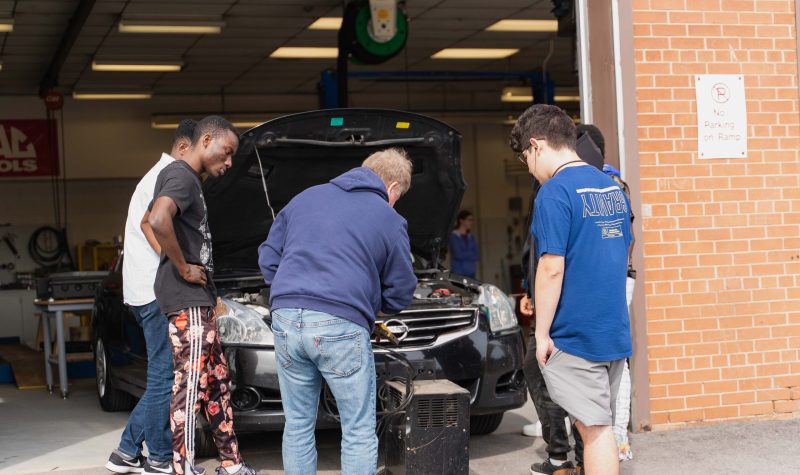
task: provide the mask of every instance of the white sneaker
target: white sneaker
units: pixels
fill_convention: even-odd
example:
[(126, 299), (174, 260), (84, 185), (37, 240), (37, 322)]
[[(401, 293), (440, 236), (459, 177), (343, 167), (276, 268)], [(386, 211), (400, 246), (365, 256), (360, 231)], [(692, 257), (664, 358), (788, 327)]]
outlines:
[[(541, 421), (536, 421), (538, 422), (530, 424), (523, 426), (522, 431), (523, 435), (531, 437), (542, 437), (542, 430)], [(566, 416), (565, 421), (567, 436), (571, 435), (571, 430), (572, 428), (570, 418)]]
[(541, 422), (537, 421), (536, 423), (528, 424), (523, 427), (522, 431), (523, 435), (531, 437), (542, 437), (542, 429)]

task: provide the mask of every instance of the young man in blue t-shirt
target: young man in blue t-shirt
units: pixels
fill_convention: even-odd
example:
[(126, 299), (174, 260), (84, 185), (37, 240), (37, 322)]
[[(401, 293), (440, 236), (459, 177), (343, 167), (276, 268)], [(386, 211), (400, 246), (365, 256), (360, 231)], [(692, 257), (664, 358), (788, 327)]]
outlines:
[(616, 397), (625, 359), (631, 355), (632, 349), (625, 291), (629, 247), (632, 241), (630, 225), (630, 205), (624, 193), (614, 181), (600, 171), (582, 161), (575, 152), (576, 132), (574, 122), (559, 108), (547, 105), (533, 105), (520, 116), (511, 133), (510, 144), (542, 186), (536, 197), (534, 219), (531, 229), (539, 262), (534, 285), (536, 356), (551, 397), (575, 419), (585, 444), (584, 460), (586, 472), (593, 475), (617, 474), (619, 470), (617, 448), (612, 429)]

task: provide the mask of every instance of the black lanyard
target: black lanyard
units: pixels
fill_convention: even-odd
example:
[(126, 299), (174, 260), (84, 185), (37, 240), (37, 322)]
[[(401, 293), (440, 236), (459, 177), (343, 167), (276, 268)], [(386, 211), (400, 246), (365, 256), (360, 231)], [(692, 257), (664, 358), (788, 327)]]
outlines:
[(569, 164), (581, 162), (583, 162), (583, 160), (577, 159), (579, 160), (575, 160), (567, 162), (559, 166), (554, 172), (552, 176), (554, 177), (562, 168)]

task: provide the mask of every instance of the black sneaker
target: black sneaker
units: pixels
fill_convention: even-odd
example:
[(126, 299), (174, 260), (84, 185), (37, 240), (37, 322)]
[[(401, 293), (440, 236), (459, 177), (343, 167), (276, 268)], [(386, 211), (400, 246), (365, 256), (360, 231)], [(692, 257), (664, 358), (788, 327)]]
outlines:
[(141, 456), (132, 458), (128, 458), (116, 450), (114, 450), (111, 454), (105, 466), (108, 470), (117, 473), (141, 473), (143, 469), (144, 457)]
[(153, 461), (148, 458), (144, 461), (143, 468), (143, 474), (172, 474), (172, 461), (167, 461), (159, 462)]
[[(257, 471), (245, 463), (242, 464), (238, 471), (237, 471), (230, 475), (267, 475), (263, 472)], [(229, 475), (229, 472), (223, 467), (221, 466), (216, 469), (216, 475)]]
[(548, 458), (544, 462), (531, 465), (530, 470), (531, 475), (568, 475), (574, 467), (571, 461), (567, 461), (563, 464), (558, 466), (552, 464)]

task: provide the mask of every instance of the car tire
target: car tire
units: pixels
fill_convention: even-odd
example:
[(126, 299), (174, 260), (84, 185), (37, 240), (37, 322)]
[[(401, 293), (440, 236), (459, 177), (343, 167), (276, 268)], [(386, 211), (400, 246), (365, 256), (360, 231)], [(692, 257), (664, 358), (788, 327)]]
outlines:
[(111, 383), (109, 376), (108, 354), (105, 348), (102, 338), (98, 336), (95, 340), (94, 349), (94, 357), (96, 373), (96, 388), (99, 401), (102, 409), (107, 412), (111, 412), (130, 411), (136, 405), (136, 398), (128, 393), (114, 387)]
[(217, 447), (213, 437), (213, 435), (203, 417), (198, 415), (195, 432), (195, 456), (202, 458), (213, 458), (217, 457), (218, 453)]
[(470, 421), (470, 435), (484, 435), (492, 433), (498, 428), (502, 421), (504, 413), (500, 413), (498, 414), (494, 414), (471, 416)]

